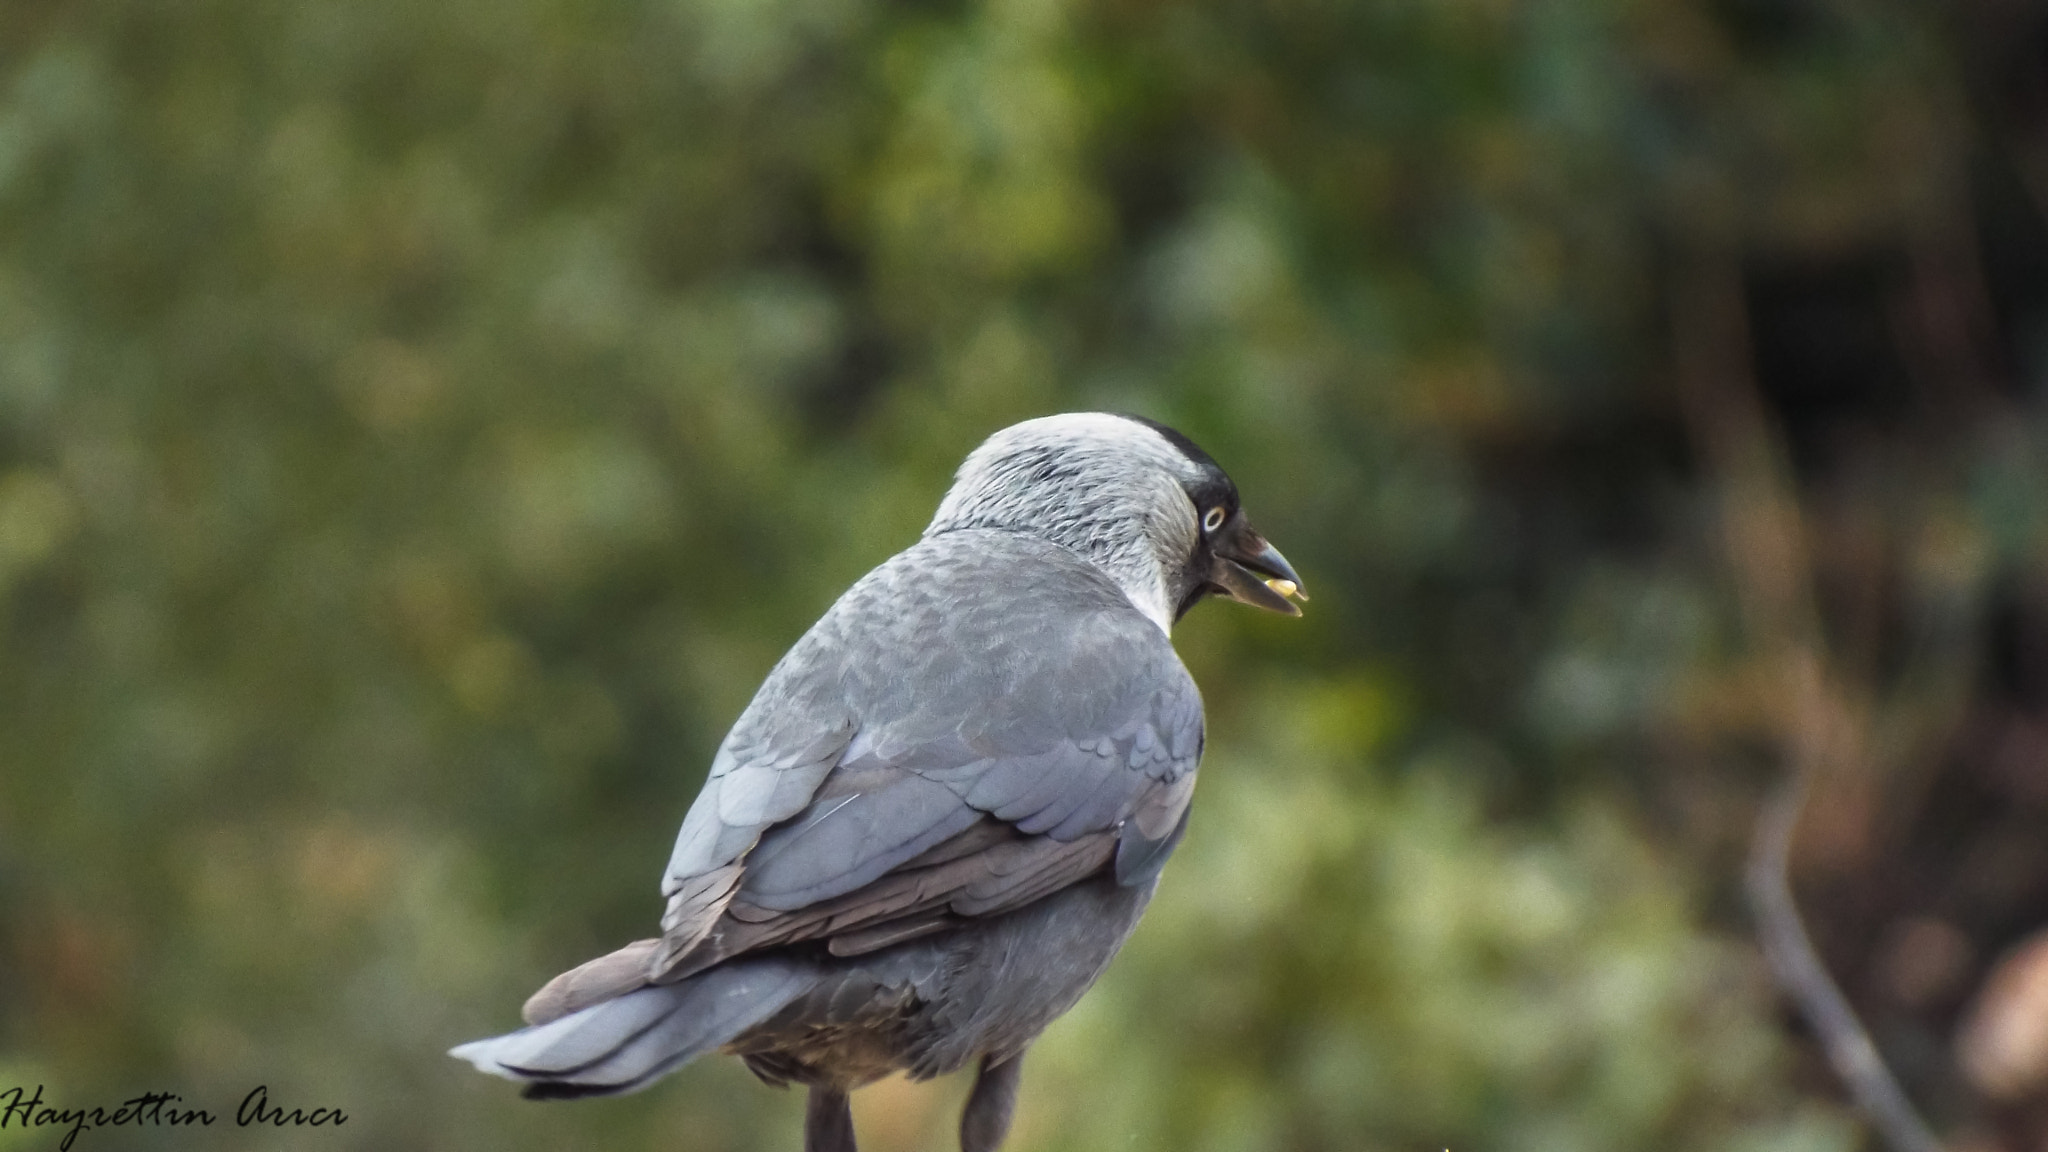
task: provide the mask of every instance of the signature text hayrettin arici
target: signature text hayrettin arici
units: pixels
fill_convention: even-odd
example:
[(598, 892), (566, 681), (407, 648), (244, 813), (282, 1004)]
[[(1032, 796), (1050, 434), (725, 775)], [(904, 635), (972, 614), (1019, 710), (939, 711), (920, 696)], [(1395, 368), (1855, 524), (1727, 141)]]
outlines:
[[(183, 1107), (183, 1096), (167, 1092), (149, 1092), (110, 1106), (62, 1108), (45, 1101), (43, 1084), (31, 1089), (19, 1085), (0, 1089), (0, 1128), (52, 1128), (64, 1130), (58, 1149), (68, 1152), (81, 1133), (101, 1128), (187, 1126), (206, 1127), (216, 1123), (218, 1116), (204, 1107)], [(270, 1101), (267, 1086), (259, 1085), (244, 1096), (233, 1115), (237, 1127), (264, 1126), (301, 1128), (340, 1126), (349, 1118), (340, 1108), (288, 1108)]]

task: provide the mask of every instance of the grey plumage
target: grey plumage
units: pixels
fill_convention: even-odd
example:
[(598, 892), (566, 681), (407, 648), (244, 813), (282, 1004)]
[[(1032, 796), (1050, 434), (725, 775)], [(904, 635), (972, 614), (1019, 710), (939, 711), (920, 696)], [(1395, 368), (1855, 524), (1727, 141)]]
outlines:
[(967, 1152), (996, 1148), (1009, 1124), (1024, 1049), (1097, 979), (1133, 928), (1185, 823), (1203, 739), (1200, 695), (1167, 639), (1172, 620), (1210, 591), (1281, 611), (1300, 579), (1238, 512), (1235, 490), (1212, 460), (1174, 433), (1134, 418), (1076, 413), (1000, 431), (968, 458), (922, 540), (860, 579), (776, 665), (717, 753), (704, 788), (686, 816), (664, 878), (662, 933), (563, 974), (527, 1002), (528, 1029), (454, 1049), (481, 1070), (527, 1083), (529, 1096), (575, 1096), (632, 1091), (707, 1050), (738, 1054), (763, 1080), (812, 1086), (805, 1137), (812, 1152), (852, 1152), (846, 1092), (896, 1070), (927, 1078), (977, 1063), (981, 1071), (960, 1128)]

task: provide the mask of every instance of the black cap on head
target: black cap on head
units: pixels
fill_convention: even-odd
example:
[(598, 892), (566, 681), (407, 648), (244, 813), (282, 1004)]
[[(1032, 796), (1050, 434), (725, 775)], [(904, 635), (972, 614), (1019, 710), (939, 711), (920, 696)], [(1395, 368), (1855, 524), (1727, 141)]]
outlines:
[(1152, 429), (1196, 466), (1201, 479), (1183, 485), (1198, 511), (1220, 505), (1230, 512), (1236, 511), (1239, 504), (1238, 494), (1231, 479), (1208, 453), (1178, 430), (1146, 417), (1129, 413), (1116, 413), (1122, 417)]

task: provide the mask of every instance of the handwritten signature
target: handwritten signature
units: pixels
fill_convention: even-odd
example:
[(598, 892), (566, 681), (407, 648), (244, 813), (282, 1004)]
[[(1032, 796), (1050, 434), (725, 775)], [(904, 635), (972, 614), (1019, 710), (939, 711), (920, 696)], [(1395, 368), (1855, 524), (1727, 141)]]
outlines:
[[(149, 1092), (111, 1106), (60, 1108), (44, 1102), (44, 1085), (36, 1084), (32, 1092), (22, 1085), (0, 1090), (0, 1129), (42, 1127), (65, 1129), (59, 1152), (68, 1152), (79, 1134), (99, 1128), (159, 1126), (211, 1126), (219, 1120), (215, 1113), (202, 1107), (180, 1107), (183, 1097), (170, 1092)], [(270, 1103), (267, 1086), (259, 1085), (245, 1096), (232, 1114), (236, 1126), (313, 1127), (338, 1127), (349, 1119), (343, 1110), (331, 1107), (289, 1108)]]

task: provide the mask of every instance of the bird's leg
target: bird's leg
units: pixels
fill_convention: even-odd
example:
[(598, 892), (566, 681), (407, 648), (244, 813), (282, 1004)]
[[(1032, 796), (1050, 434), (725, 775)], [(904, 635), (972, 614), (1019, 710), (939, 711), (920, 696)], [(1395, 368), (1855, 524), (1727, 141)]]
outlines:
[(962, 1152), (994, 1152), (1004, 1140), (1010, 1126), (1021, 1075), (1022, 1053), (997, 1062), (994, 1056), (983, 1056), (976, 1082), (962, 1115), (960, 1133)]
[(805, 1152), (857, 1152), (848, 1092), (839, 1088), (814, 1085), (809, 1090), (805, 1129)]

